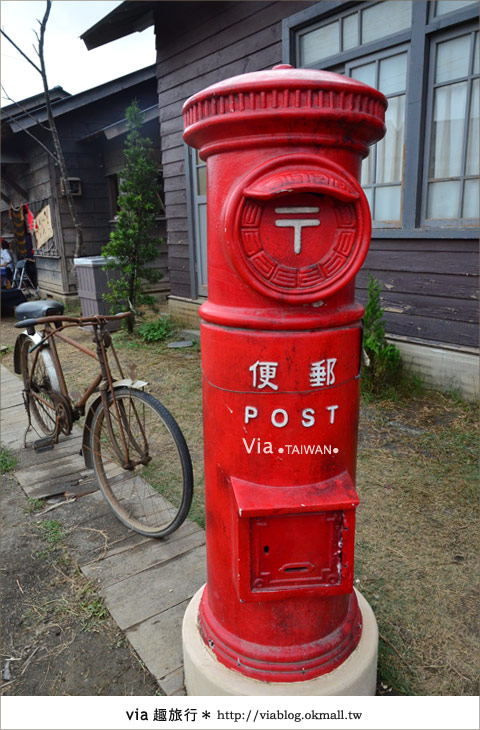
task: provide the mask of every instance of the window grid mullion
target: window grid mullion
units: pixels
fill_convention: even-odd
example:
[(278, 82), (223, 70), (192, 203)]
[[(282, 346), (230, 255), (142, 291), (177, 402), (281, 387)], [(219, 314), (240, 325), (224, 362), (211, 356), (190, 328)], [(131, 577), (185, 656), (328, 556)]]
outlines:
[(469, 120), (471, 100), (472, 84), (471, 77), (467, 82), (466, 107), (465, 113), (464, 130), (463, 134), (464, 134), (462, 154), (462, 160), (460, 172), (460, 184), (459, 207), (458, 219), (463, 219), (464, 186), (466, 167)]
[(427, 209), (429, 195), (430, 165), (432, 138), (433, 116), (436, 85), (434, 82), (437, 51), (437, 43), (432, 40), (428, 54), (429, 62), (428, 81), (427, 88), (431, 89), (431, 94), (428, 93), (425, 123), (425, 140), (424, 163), (424, 171), (421, 188), (422, 192), (421, 199), (421, 218), (420, 222), (422, 226), (426, 226), (428, 207)]
[(405, 153), (402, 184), (402, 228), (412, 230), (418, 227), (422, 218), (422, 206), (424, 197), (422, 193), (424, 164), (423, 140), (425, 129), (425, 116), (428, 106), (426, 89), (428, 84), (427, 43), (425, 33), (425, 28), (427, 23), (428, 5), (420, 2), (414, 2), (412, 6), (412, 31), (410, 45), (408, 51), (408, 68), (405, 98)]
[(358, 24), (359, 42), (359, 46), (361, 46), (363, 41), (363, 14), (359, 8), (358, 15)]
[(459, 209), (458, 219), (463, 219), (464, 196), (466, 172), (467, 152), (469, 124), (472, 99), (473, 81), (474, 54), (475, 44), (475, 32), (470, 33), (470, 50), (468, 72), (466, 102), (464, 129), (461, 172), (460, 184)]

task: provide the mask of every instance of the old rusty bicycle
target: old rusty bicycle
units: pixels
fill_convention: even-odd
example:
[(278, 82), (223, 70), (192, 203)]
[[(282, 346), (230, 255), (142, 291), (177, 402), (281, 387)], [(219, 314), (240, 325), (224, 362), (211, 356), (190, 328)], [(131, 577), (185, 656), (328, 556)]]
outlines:
[[(188, 514), (193, 494), (193, 475), (190, 455), (182, 431), (167, 408), (144, 389), (149, 383), (125, 377), (116, 353), (108, 327), (109, 323), (130, 316), (129, 312), (108, 316), (71, 317), (63, 315), (63, 305), (52, 300), (27, 302), (17, 306), (15, 327), (24, 329), (16, 341), (14, 355), (15, 372), (23, 376), (24, 400), (28, 416), (27, 434), (34, 423), (43, 436), (34, 442), (35, 450), (53, 449), (61, 434), (70, 435), (75, 421), (83, 418), (82, 452), (87, 468), (93, 469), (101, 492), (116, 516), (124, 525), (143, 535), (158, 538), (166, 537), (180, 526)], [(78, 400), (73, 400), (68, 391), (56, 344), (57, 338), (98, 361), (100, 371)], [(97, 351), (90, 350), (65, 334), (67, 327), (87, 327), (91, 329)], [(114, 379), (108, 356), (110, 350), (120, 377)], [(91, 404), (87, 408), (87, 401), (93, 396)]]

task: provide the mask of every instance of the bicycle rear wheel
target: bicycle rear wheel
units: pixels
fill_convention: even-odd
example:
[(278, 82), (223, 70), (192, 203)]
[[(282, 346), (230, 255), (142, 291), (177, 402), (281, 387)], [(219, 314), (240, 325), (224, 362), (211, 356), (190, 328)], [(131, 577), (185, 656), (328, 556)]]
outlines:
[(25, 337), (21, 345), (21, 369), (25, 392), (29, 403), (30, 411), (36, 423), (47, 436), (51, 436), (55, 433), (56, 421), (55, 405), (51, 397), (52, 385), (50, 377), (43, 353), (38, 351), (30, 353), (33, 342)]
[[(103, 404), (99, 403), (92, 420), (90, 441), (94, 469), (101, 491), (114, 513), (123, 524), (141, 534), (157, 538), (167, 536), (180, 526), (188, 514), (193, 494), (193, 473), (189, 451), (180, 428), (168, 410), (151, 395), (135, 389), (121, 387), (115, 389), (115, 402), (109, 394), (108, 406), (112, 425), (112, 435), (108, 429)], [(124, 435), (131, 464), (129, 469), (124, 469), (118, 451), (123, 455), (125, 451), (122, 430)]]

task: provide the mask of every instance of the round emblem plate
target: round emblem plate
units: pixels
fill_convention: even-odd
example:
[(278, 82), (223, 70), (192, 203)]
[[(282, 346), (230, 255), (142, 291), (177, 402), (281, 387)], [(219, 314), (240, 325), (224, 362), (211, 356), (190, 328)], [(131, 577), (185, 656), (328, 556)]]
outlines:
[(370, 239), (370, 215), (367, 201), (357, 181), (336, 165), (324, 161), (311, 165), (312, 159), (296, 158), (289, 157), (287, 166), (278, 160), (256, 170), (231, 196), (227, 209), (227, 244), (237, 269), (253, 288), (270, 297), (293, 302), (313, 302), (330, 295), (343, 286), (357, 273), (366, 255)]

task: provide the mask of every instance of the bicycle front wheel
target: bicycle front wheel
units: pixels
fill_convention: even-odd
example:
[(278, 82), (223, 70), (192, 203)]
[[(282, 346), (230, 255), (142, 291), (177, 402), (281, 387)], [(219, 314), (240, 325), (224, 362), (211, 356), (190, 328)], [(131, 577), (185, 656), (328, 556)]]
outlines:
[[(180, 428), (168, 410), (151, 395), (135, 389), (121, 387), (115, 389), (115, 399), (109, 394), (108, 405), (112, 428), (109, 430), (103, 404), (99, 403), (92, 420), (90, 441), (95, 474), (104, 497), (119, 520), (128, 527), (141, 534), (157, 538), (167, 536), (180, 526), (188, 514), (193, 494), (193, 473), (189, 451)], [(125, 453), (128, 453), (128, 466), (124, 469)]]
[(25, 338), (21, 345), (21, 370), (25, 392), (29, 402), (30, 412), (40, 429), (48, 436), (54, 436), (56, 425), (56, 417), (55, 406), (51, 396), (52, 390), (51, 374), (54, 367), (49, 354), (41, 352), (29, 352), (33, 344), (30, 339)]

